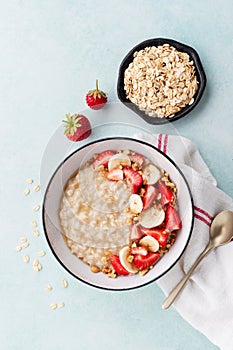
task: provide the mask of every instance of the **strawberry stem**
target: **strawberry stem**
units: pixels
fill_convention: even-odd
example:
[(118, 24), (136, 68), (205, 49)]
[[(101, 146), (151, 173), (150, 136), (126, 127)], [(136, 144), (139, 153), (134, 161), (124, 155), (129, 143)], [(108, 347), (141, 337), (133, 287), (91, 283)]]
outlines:
[(64, 133), (67, 134), (69, 134), (73, 136), (77, 130), (78, 128), (82, 126), (82, 124), (78, 122), (82, 119), (82, 116), (77, 114), (72, 115), (69, 113), (67, 114), (66, 115), (66, 119), (62, 120), (62, 123), (63, 121), (65, 125), (65, 129)]
[(98, 79), (96, 79), (96, 90), (98, 93)]

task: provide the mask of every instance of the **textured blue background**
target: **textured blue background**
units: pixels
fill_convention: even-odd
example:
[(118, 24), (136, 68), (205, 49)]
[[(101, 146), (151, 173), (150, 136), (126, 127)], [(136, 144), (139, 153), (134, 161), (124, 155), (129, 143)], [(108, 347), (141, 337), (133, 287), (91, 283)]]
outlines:
[[(109, 101), (117, 102), (116, 87), (117, 73), (120, 62), (129, 49), (142, 40), (154, 37), (172, 38), (192, 46), (199, 52), (208, 80), (206, 91), (199, 105), (190, 115), (174, 123), (177, 132), (192, 139), (198, 146), (204, 158), (217, 180), (219, 187), (232, 196), (233, 150), (232, 80), (233, 28), (232, 20), (233, 4), (230, 0), (201, 1), (169, 0), (145, 1), (131, 0), (73, 1), (17, 0), (6, 1), (0, 0), (0, 116), (1, 120), (0, 137), (1, 162), (0, 181), (1, 242), (0, 249), (0, 290), (1, 302), (0, 323), (1, 329), (0, 336), (1, 350), (38, 349), (58, 350), (68, 348), (83, 350), (94, 348), (100, 350), (108, 347), (114, 350), (121, 348), (126, 350), (146, 348), (161, 350), (212, 350), (217, 348), (182, 319), (173, 308), (165, 312), (160, 309), (164, 296), (155, 283), (140, 289), (124, 293), (114, 293), (97, 290), (77, 282), (60, 267), (50, 252), (42, 235), (38, 238), (33, 236), (30, 221), (40, 216), (32, 212), (32, 207), (42, 199), (39, 193), (24, 199), (25, 179), (32, 176), (39, 183), (41, 159), (47, 144), (66, 112), (77, 112), (85, 108), (84, 98), (86, 91), (94, 87), (95, 78), (99, 78), (101, 86), (108, 93)], [(41, 261), (44, 268), (40, 273), (34, 273), (30, 264), (25, 265), (22, 260), (23, 252), (16, 253), (15, 248), (20, 236), (27, 236), (30, 241), (30, 246), (27, 251), (32, 260), (38, 250), (44, 249), (48, 253)], [(49, 309), (49, 303), (65, 301), (65, 308), (53, 311)], [(68, 289), (62, 289), (60, 281), (65, 277), (69, 283)], [(44, 292), (44, 286), (47, 282), (53, 285), (53, 292)], [(150, 131), (157, 131), (154, 126)]]

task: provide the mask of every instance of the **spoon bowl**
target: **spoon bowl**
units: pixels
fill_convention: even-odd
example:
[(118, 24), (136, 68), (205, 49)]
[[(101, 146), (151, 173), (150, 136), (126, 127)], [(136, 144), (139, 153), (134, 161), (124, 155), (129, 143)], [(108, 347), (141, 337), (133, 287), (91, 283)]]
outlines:
[(213, 248), (223, 245), (227, 243), (232, 239), (233, 235), (233, 212), (228, 210), (224, 210), (217, 215), (216, 216), (212, 222), (210, 230), (210, 243), (212, 244)]
[(175, 300), (182, 290), (195, 269), (201, 261), (211, 250), (227, 243), (233, 238), (233, 212), (228, 210), (224, 210), (215, 216), (211, 224), (209, 235), (209, 242), (205, 249), (199, 256), (196, 261), (187, 273), (171, 292), (162, 304), (162, 308), (165, 309), (169, 308), (170, 306)]

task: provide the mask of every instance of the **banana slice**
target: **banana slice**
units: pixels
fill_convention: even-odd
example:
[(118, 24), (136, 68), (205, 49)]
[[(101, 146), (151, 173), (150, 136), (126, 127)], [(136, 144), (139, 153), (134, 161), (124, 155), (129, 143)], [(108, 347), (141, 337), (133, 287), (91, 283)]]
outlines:
[(141, 213), (141, 212), (143, 208), (143, 203), (141, 197), (137, 194), (132, 194), (129, 199), (129, 203), (130, 211), (135, 214)]
[(119, 167), (120, 165), (125, 166), (131, 166), (131, 161), (129, 157), (125, 154), (119, 153), (114, 155), (109, 159), (108, 166), (108, 170), (110, 171), (114, 169)]
[(158, 226), (163, 223), (163, 222), (165, 218), (165, 213), (163, 209), (158, 209), (154, 207), (149, 208), (149, 209), (142, 211), (139, 217), (139, 221), (142, 226), (146, 228), (150, 228)]
[(128, 260), (129, 252), (129, 248), (130, 247), (126, 246), (122, 248), (119, 253), (119, 258), (122, 265), (128, 272), (134, 274), (138, 272), (137, 268), (131, 263)]
[(153, 252), (155, 252), (159, 250), (159, 243), (154, 237), (147, 235), (149, 236), (145, 236), (139, 241), (139, 245), (144, 246), (148, 248), (148, 251)]
[(144, 168), (143, 171), (144, 179), (145, 179), (147, 184), (150, 185), (156, 184), (158, 180), (159, 180), (161, 176), (160, 171), (155, 165), (151, 164), (147, 164)]

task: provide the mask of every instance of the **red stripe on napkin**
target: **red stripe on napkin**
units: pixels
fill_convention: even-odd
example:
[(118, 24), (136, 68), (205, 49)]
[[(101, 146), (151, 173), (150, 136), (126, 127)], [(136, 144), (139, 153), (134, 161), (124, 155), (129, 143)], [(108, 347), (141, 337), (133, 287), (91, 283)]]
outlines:
[(213, 220), (213, 215), (212, 217), (209, 213), (202, 209), (196, 206), (194, 206), (195, 211), (201, 212), (200, 213), (205, 215), (208, 219)]
[(162, 150), (162, 152), (166, 154), (167, 152), (168, 136), (168, 134), (159, 134), (158, 137), (158, 149), (161, 150)]
[(166, 154), (167, 152), (168, 136), (168, 134), (165, 134), (164, 137), (164, 138), (163, 152)]
[(158, 137), (158, 149), (161, 150), (162, 142), (162, 134), (159, 134)]
[(211, 224), (212, 223), (206, 220), (206, 219), (199, 215), (195, 213), (194, 212), (194, 217), (205, 223), (206, 225), (210, 226)]
[(212, 216), (207, 212), (201, 208), (196, 206), (194, 206), (194, 217), (205, 223), (206, 225), (210, 226), (213, 219), (213, 216)]

